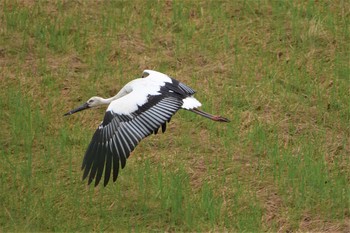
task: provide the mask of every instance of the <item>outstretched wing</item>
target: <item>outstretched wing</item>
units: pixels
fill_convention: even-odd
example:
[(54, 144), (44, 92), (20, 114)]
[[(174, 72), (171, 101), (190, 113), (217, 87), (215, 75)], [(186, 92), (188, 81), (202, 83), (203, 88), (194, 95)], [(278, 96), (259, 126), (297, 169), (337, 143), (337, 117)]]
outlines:
[(183, 103), (182, 99), (172, 95), (153, 95), (148, 97), (147, 102), (141, 106), (135, 111), (128, 115), (114, 113), (113, 111), (107, 111), (103, 121), (94, 134), (92, 139), (85, 154), (82, 165), (82, 170), (84, 168), (83, 179), (88, 178), (88, 185), (95, 179), (95, 186), (98, 186), (104, 171), (104, 186), (108, 184), (113, 169), (113, 181), (116, 181), (120, 167), (124, 168), (126, 161), (130, 154), (141, 140), (153, 133), (156, 133), (161, 126), (164, 133), (166, 126), (166, 122), (169, 122), (171, 118), (182, 105)]

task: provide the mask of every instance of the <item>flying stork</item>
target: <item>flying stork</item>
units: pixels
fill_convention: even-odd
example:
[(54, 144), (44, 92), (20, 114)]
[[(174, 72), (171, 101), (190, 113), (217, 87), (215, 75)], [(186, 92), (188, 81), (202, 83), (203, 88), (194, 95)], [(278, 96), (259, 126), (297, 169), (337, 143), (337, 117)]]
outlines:
[(118, 94), (110, 98), (106, 99), (96, 96), (91, 98), (84, 104), (64, 114), (66, 116), (87, 109), (109, 104), (102, 122), (98, 127), (94, 134), (85, 154), (82, 165), (83, 175), (83, 180), (88, 177), (88, 186), (95, 178), (95, 187), (99, 184), (104, 171), (104, 187), (109, 181), (113, 169), (113, 181), (116, 181), (120, 167), (124, 168), (128, 157), (140, 141), (153, 133), (157, 134), (159, 128), (161, 127), (163, 134), (166, 129), (166, 124), (179, 109), (185, 109), (215, 121), (222, 122), (230, 122), (227, 118), (212, 115), (198, 109), (202, 104), (194, 97), (195, 91), (186, 85), (162, 73), (151, 70), (144, 70), (142, 77), (134, 80), (128, 83), (120, 90)]

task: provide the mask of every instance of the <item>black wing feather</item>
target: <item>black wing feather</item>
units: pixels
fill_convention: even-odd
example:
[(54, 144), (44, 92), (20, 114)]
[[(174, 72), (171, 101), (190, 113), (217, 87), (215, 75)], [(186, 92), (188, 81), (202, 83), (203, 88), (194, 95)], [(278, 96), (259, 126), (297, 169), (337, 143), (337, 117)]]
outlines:
[(98, 166), (98, 161), (100, 160), (102, 152), (101, 149), (101, 145), (98, 141), (97, 145), (97, 149), (96, 154), (100, 156), (97, 156), (93, 162), (91, 170), (88, 181), (88, 184), (90, 184), (93, 180), (96, 175), (97, 170)]
[[(114, 136), (111, 140), (110, 151), (113, 157), (112, 156), (113, 166), (113, 181), (117, 181), (116, 180), (118, 176), (119, 168), (119, 159), (118, 152), (115, 146), (114, 140)], [(105, 187), (107, 184), (106, 182)]]
[(104, 167), (105, 163), (105, 162), (107, 151), (106, 145), (103, 142), (101, 145), (101, 156), (99, 156), (99, 160), (97, 162), (97, 172), (95, 178), (95, 188), (98, 185), (102, 177)]
[(163, 123), (162, 126), (162, 132), (163, 134), (166, 130), (166, 123)]
[(90, 171), (93, 161), (94, 155), (97, 154), (97, 146), (98, 142), (94, 141), (91, 141), (90, 145), (85, 155), (83, 163), (82, 169), (85, 169), (83, 175), (83, 179), (85, 179), (88, 175)]
[[(105, 171), (104, 182), (104, 186), (106, 186), (108, 184), (110, 177), (112, 165), (112, 161), (113, 155), (111, 155), (111, 150), (108, 148), (106, 151), (106, 156)], [(107, 143), (107, 147), (110, 147), (109, 143), (112, 141), (108, 141)]]

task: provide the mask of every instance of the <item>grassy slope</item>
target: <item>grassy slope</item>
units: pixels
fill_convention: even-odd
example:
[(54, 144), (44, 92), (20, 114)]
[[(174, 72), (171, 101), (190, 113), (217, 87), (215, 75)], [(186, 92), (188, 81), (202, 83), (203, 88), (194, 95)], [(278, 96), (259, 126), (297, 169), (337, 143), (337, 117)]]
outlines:
[[(99, 3), (84, 1), (30, 2), (0, 1), (0, 67), (1, 71), (0, 120), (2, 127), (0, 142), (0, 231), (79, 231), (104, 230), (143, 231), (147, 230), (188, 231), (288, 231), (342, 231), (349, 227), (349, 76), (349, 2), (337, 1), (331, 4), (324, 1), (293, 2), (273, 1), (230, 1), (224, 2), (158, 1), (114, 1)], [(113, 96), (123, 84), (140, 75), (144, 68), (160, 70), (175, 77), (196, 89), (206, 111), (222, 114), (232, 120), (231, 124), (217, 124), (181, 110), (173, 119), (166, 133), (148, 138), (137, 147), (115, 184), (96, 188), (88, 187), (81, 180), (80, 164), (86, 147), (95, 128), (103, 116), (103, 110), (88, 111), (63, 119), (62, 114), (94, 95)]]

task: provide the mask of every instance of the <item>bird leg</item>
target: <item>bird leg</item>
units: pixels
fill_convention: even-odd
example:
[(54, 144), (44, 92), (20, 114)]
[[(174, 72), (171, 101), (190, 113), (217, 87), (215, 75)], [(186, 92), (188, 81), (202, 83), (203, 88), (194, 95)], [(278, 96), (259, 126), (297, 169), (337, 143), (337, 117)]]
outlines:
[(200, 110), (196, 108), (192, 108), (194, 109), (190, 109), (188, 110), (197, 114), (212, 120), (214, 121), (223, 122), (230, 122), (230, 120), (224, 117), (217, 115), (213, 115)]

